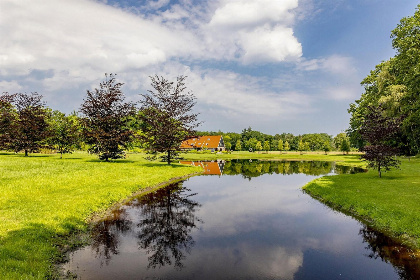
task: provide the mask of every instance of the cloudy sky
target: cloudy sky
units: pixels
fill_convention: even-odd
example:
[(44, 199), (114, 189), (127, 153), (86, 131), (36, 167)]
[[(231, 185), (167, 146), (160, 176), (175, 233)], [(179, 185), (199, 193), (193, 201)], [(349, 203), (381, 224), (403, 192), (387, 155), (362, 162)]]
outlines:
[(395, 54), (391, 46), (390, 31), (396, 27), (402, 17), (413, 15), (419, 1), (407, 0), (146, 0), (0, 0), (0, 92), (37, 92), (43, 95), (50, 108), (68, 113), (79, 109), (87, 90), (97, 87), (104, 78), (104, 73), (117, 73), (117, 80), (124, 83), (123, 90), (128, 100), (136, 102), (140, 99), (139, 93), (143, 93), (150, 89), (150, 76), (157, 74), (173, 80), (180, 75), (188, 75), (187, 86), (198, 98), (195, 108), (204, 124), (198, 129), (203, 130), (239, 132), (248, 127), (270, 134), (289, 132), (296, 134), (325, 132), (334, 135), (346, 129), (348, 124), (347, 106), (362, 94), (360, 82), (380, 61), (388, 59)]

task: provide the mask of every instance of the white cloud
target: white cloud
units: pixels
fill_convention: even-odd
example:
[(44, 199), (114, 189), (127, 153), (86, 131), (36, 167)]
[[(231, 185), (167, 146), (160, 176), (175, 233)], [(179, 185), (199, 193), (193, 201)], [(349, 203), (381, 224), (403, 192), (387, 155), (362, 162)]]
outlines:
[(24, 88), (15, 80), (11, 80), (13, 81), (0, 81), (0, 93), (5, 92), (14, 93), (19, 91)]

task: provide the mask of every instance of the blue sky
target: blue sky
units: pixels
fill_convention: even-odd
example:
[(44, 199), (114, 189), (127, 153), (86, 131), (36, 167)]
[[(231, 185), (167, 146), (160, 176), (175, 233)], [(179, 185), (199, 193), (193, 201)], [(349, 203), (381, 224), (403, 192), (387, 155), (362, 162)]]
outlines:
[(68, 113), (79, 109), (87, 90), (97, 87), (104, 78), (104, 73), (117, 73), (118, 81), (125, 83), (123, 90), (128, 100), (135, 102), (150, 88), (150, 76), (157, 74), (173, 80), (179, 75), (188, 75), (187, 86), (198, 98), (195, 108), (204, 124), (198, 129), (205, 130), (238, 132), (248, 127), (270, 134), (289, 132), (296, 134), (325, 132), (334, 135), (348, 128), (349, 117), (347, 110), (350, 103), (359, 98), (363, 90), (359, 83), (377, 64), (395, 55), (391, 45), (390, 33), (404, 16), (412, 16), (419, 1), (405, 0), (216, 0), (209, 1), (187, 0), (158, 0), (154, 1), (116, 0), (101, 1), (83, 0), (1, 0), (0, 8), (0, 92), (37, 92), (43, 95), (49, 107)]

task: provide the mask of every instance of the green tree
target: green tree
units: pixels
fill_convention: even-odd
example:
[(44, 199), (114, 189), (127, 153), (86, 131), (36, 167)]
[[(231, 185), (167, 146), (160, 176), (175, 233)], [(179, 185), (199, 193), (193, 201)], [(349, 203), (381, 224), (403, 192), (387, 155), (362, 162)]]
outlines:
[(290, 150), (290, 146), (288, 141), (287, 140), (284, 144), (284, 151), (286, 151), (286, 152)]
[(241, 140), (237, 140), (235, 147), (236, 152), (237, 151), (241, 151), (242, 149), (242, 145)]
[(12, 103), (13, 101), (13, 95), (5, 93), (0, 96), (0, 149), (8, 149), (11, 142), (12, 137), (13, 133), (13, 124), (17, 118), (15, 109)]
[(330, 150), (331, 152), (331, 146), (330, 141), (325, 141), (323, 145), (322, 149), (325, 153), (326, 155)]
[(420, 63), (420, 4), (416, 10), (413, 16), (404, 18), (400, 22), (395, 29), (391, 31), (392, 45), (396, 51), (396, 55), (390, 59), (377, 65), (373, 71), (362, 81), (365, 91), (360, 98), (350, 105), (349, 112), (351, 114), (348, 132), (352, 145), (361, 148), (366, 145), (366, 140), (360, 135), (360, 129), (366, 116), (369, 113), (368, 106), (381, 106), (386, 116), (397, 118), (404, 118), (401, 129), (397, 134), (393, 135), (393, 146), (400, 149), (403, 153), (413, 155), (420, 152), (420, 79), (418, 67)]
[(60, 154), (61, 159), (64, 153), (71, 153), (80, 143), (81, 139), (80, 126), (79, 122), (78, 117), (74, 114), (67, 116), (63, 113), (59, 111), (53, 111), (48, 119), (50, 134), (47, 142), (56, 149), (57, 149)]
[(278, 139), (278, 149), (279, 151), (283, 151), (284, 148), (283, 141), (281, 138), (279, 141)]
[(98, 155), (101, 160), (117, 159), (125, 157), (125, 149), (133, 139), (134, 133), (130, 127), (129, 123), (135, 115), (135, 111), (134, 104), (128, 102), (124, 102), (125, 98), (121, 89), (122, 83), (117, 83), (114, 74), (109, 75), (105, 74), (106, 80), (100, 83), (100, 87), (92, 91), (87, 90), (87, 96), (80, 108), (82, 115), (81, 121), (84, 137), (90, 146), (89, 151)]
[(340, 147), (340, 151), (342, 151), (344, 153), (348, 154), (350, 150), (350, 145), (348, 140), (347, 139), (343, 139), (341, 144)]
[(303, 151), (305, 151), (305, 145), (303, 141), (301, 140), (303, 139), (300, 139), (298, 145), (298, 152), (299, 150), (302, 154)]
[(232, 146), (231, 141), (231, 137), (228, 135), (224, 135), (226, 136), (223, 136), (224, 143), (225, 145), (225, 149), (229, 151), (231, 150)]
[(263, 148), (264, 151), (268, 152), (270, 149), (270, 145), (269, 141), (264, 141)]
[(257, 141), (256, 145), (255, 146), (255, 150), (259, 151), (263, 150), (263, 148), (261, 142), (262, 141)]
[(142, 97), (139, 118), (142, 124), (142, 139), (151, 153), (164, 153), (161, 159), (169, 164), (175, 158), (180, 149), (181, 144), (188, 136), (196, 134), (194, 130), (200, 123), (197, 120), (198, 114), (192, 113), (192, 109), (196, 103), (196, 99), (192, 92), (186, 91), (185, 81), (186, 77), (182, 76), (177, 77), (176, 83), (170, 81), (162, 77), (157, 76), (151, 77), (151, 85), (154, 90), (149, 90), (147, 94), (141, 94)]

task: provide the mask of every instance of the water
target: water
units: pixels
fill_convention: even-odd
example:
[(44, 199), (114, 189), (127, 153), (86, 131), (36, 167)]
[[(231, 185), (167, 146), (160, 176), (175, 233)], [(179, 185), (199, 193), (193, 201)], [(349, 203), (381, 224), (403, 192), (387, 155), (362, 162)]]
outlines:
[(355, 220), (332, 210), (302, 192), (300, 187), (321, 174), (352, 172), (356, 170), (324, 162), (267, 162), (239, 161), (203, 163), (208, 173), (216, 176), (197, 176), (185, 181), (134, 199), (114, 212), (103, 221), (97, 224), (92, 233), (94, 243), (71, 254), (70, 261), (63, 267), (83, 279), (420, 279), (420, 261), (414, 257), (412, 252)]

